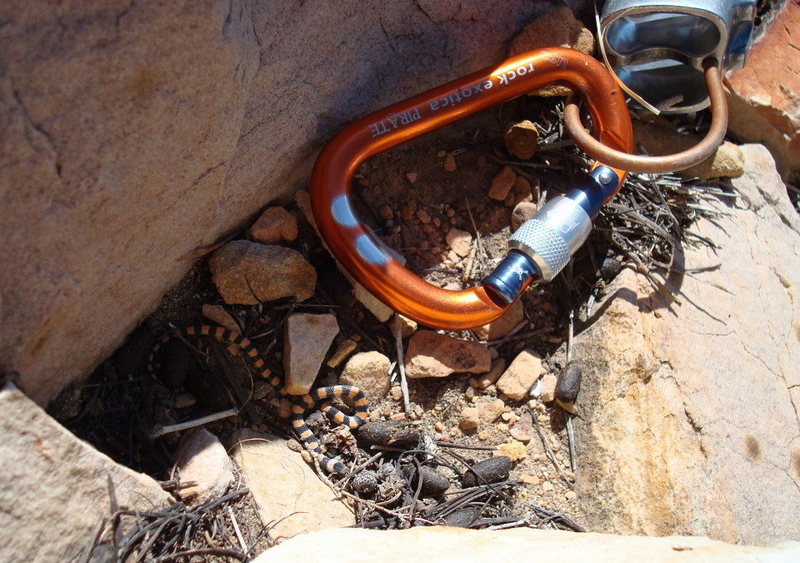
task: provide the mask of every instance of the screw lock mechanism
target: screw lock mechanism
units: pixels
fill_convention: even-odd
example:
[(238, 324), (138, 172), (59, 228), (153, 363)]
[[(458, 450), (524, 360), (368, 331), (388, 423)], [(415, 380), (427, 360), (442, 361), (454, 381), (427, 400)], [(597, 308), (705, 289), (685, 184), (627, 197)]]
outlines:
[(522, 224), (509, 240), (510, 253), (483, 282), (489, 288), (505, 302), (510, 303), (533, 281), (550, 281), (562, 270), (588, 237), (592, 228), (592, 223), (604, 202), (612, 196), (620, 178), (614, 170), (604, 165), (597, 165), (585, 178), (581, 186), (573, 189), (563, 196), (558, 196), (545, 203), (532, 218)]
[(667, 113), (686, 113), (703, 109), (709, 105), (703, 74), (705, 59), (716, 59), (722, 72), (743, 66), (750, 43), (756, 8), (756, 0), (606, 0), (600, 20), (600, 35), (604, 51), (613, 70), (624, 84), (647, 102)]

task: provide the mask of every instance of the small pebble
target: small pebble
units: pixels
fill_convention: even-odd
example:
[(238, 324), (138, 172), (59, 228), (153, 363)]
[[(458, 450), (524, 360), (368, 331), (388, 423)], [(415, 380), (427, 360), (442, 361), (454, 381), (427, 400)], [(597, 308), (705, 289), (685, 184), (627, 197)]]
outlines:
[(488, 193), (488, 197), (497, 201), (504, 201), (507, 196), (514, 185), (516, 178), (516, 173), (510, 167), (506, 166), (494, 178)]
[(357, 346), (357, 342), (352, 338), (348, 338), (339, 343), (335, 351), (331, 356), (326, 363), (329, 367), (334, 368), (351, 355), (355, 350)]
[(524, 160), (530, 159), (536, 151), (539, 137), (535, 124), (528, 120), (525, 120), (520, 122), (513, 124), (505, 131), (504, 136), (505, 145), (508, 150), (514, 157)]
[(511, 428), (510, 433), (511, 436), (518, 441), (528, 443), (533, 437), (534, 428), (533, 430), (532, 417), (530, 411), (524, 410), (521, 415), (519, 421)]
[(577, 499), (577, 493), (574, 491), (570, 490), (565, 493), (565, 496), (566, 500), (571, 501)]
[(541, 486), (542, 490), (545, 492), (550, 492), (554, 490), (554, 488), (553, 484), (549, 481), (544, 481)]
[(389, 205), (382, 205), (379, 209), (379, 214), (381, 218), (387, 221), (394, 219), (394, 213), (392, 209)]
[(459, 421), (459, 426), (462, 430), (469, 431), (475, 430), (478, 426), (480, 418), (480, 412), (478, 408), (474, 407), (467, 407), (462, 410)]
[(190, 393), (185, 393), (178, 395), (175, 399), (175, 408), (181, 409), (190, 407), (195, 405), (197, 401), (196, 400), (195, 396)]
[(444, 424), (441, 422), (436, 422), (434, 425), (434, 429), (438, 432), (443, 432), (444, 428)]
[(541, 383), (539, 389), (539, 395), (542, 402), (548, 403), (553, 401), (555, 397), (557, 378), (555, 375), (548, 373), (541, 378)]
[(489, 439), (489, 432), (485, 430), (483, 430), (478, 433), (478, 437), (481, 441), (485, 441)]
[(390, 390), (391, 395), (394, 400), (401, 400), (403, 396), (402, 389), (400, 386), (393, 386)]
[(417, 172), (410, 172), (406, 173), (406, 179), (410, 182), (408, 183), (414, 184), (418, 176)]
[(443, 166), (444, 170), (448, 172), (452, 172), (456, 170), (456, 162), (455, 157), (452, 153), (448, 153), (445, 157), (443, 162)]
[(424, 224), (427, 224), (431, 222), (431, 217), (428, 213), (428, 212), (423, 209), (421, 209), (417, 211), (417, 217), (420, 222)]
[(517, 461), (526, 457), (527, 455), (526, 446), (521, 442), (513, 440), (512, 441), (505, 443), (499, 445), (495, 455), (503, 455), (508, 457), (513, 461)]

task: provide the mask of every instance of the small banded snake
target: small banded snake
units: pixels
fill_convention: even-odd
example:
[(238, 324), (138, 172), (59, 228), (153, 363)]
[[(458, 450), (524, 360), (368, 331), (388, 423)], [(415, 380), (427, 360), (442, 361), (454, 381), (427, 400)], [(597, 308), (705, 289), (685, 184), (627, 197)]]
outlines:
[[(333, 423), (346, 425), (351, 429), (356, 429), (366, 421), (368, 415), (366, 398), (363, 391), (354, 386), (336, 385), (318, 388), (305, 395), (287, 395), (280, 391), (283, 382), (281, 377), (272, 373), (258, 349), (252, 341), (239, 333), (220, 326), (198, 325), (175, 330), (161, 338), (152, 349), (147, 361), (147, 371), (155, 377), (157, 366), (157, 357), (162, 347), (175, 336), (209, 336), (222, 343), (231, 343), (237, 345), (259, 375), (268, 381), (278, 394), (290, 400), (292, 404), (291, 413), (291, 424), (297, 434), (322, 469), (330, 473), (343, 473), (347, 471), (344, 464), (327, 456), (323, 451), (320, 442), (305, 422), (305, 412), (321, 402), (320, 408)], [(334, 399), (340, 399), (354, 409), (354, 415), (347, 415), (329, 402)]]

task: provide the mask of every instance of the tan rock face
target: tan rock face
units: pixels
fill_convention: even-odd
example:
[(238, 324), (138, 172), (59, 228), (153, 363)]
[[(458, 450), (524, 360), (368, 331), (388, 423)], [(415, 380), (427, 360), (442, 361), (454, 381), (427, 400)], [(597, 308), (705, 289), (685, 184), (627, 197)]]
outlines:
[(445, 377), (453, 373), (483, 373), (489, 370), (491, 363), (491, 355), (489, 350), (485, 345), (475, 342), (456, 339), (449, 336), (426, 330), (422, 330), (415, 333), (410, 340), (408, 349), (406, 353), (406, 374), (409, 378), (440, 377)]
[(377, 351), (358, 353), (349, 359), (340, 377), (340, 384), (353, 385), (362, 389), (365, 393), (369, 401), (373, 403), (385, 397), (389, 391), (390, 386), (389, 369), (391, 365), (389, 358)]
[(293, 395), (300, 395), (308, 393), (311, 389), (324, 359), (331, 344), (340, 330), (335, 316), (330, 314), (312, 314), (298, 313), (290, 316), (285, 323), (284, 351), (283, 360), (286, 377), (284, 392)]
[[(288, 195), (310, 171), (315, 151), (346, 123), (358, 117), (502, 59), (505, 42), (524, 20), (544, 10), (539, 3), (511, 0), (489, 10), (448, 0), (432, 4), (364, 2), (347, 7), (336, 4), (293, 6), (241, 1), (184, 5), (91, 0), (48, 10), (24, 0), (3, 2), (0, 45), (0, 201), (3, 248), (0, 272), (0, 368), (20, 372), (23, 385), (36, 401), (44, 403), (68, 383), (91, 372), (158, 303), (162, 294), (188, 272), (193, 260), (177, 260), (231, 232), (278, 195)], [(412, 34), (420, 41), (403, 40)]]
[(597, 306), (606, 311), (596, 323), (576, 336), (573, 356), (583, 362), (584, 372), (579, 402), (581, 416), (574, 421), (581, 453), (578, 460), (577, 489), (590, 529), (649, 534), (703, 534), (728, 541), (769, 544), (800, 536), (800, 420), (800, 370), (800, 220), (792, 208), (768, 152), (759, 145), (744, 145), (745, 175), (731, 182), (741, 197), (734, 207), (712, 198), (707, 202), (722, 215), (712, 221), (701, 220), (691, 232), (714, 241), (716, 248), (685, 248), (685, 269), (719, 267), (688, 276), (674, 276), (668, 283), (683, 304), (671, 302), (636, 274), (625, 269), (608, 291), (607, 301)]
[[(607, 562), (625, 560), (708, 562), (720, 563), (733, 560), (745, 562), (770, 561), (791, 561), (800, 557), (800, 542), (790, 542), (782, 546), (763, 548), (712, 541), (704, 537), (651, 537), (621, 536), (593, 533), (577, 533), (554, 530), (538, 530), (522, 528), (498, 531), (438, 527), (417, 527), (405, 530), (379, 531), (359, 529), (329, 530), (290, 540), (270, 549), (254, 560), (258, 563), (293, 563), (297, 561), (312, 561), (318, 554), (319, 546), (323, 545), (333, 553), (349, 553), (353, 561), (481, 561), (518, 560), (521, 554), (547, 554), (548, 559), (556, 561), (590, 561)], [(387, 545), (392, 545), (391, 551), (387, 551)]]
[[(110, 516), (113, 510), (109, 490), (112, 486), (118, 506), (134, 510), (149, 510), (166, 506), (175, 501), (153, 479), (118, 464), (69, 432), (11, 384), (0, 390), (0, 457), (2, 461), (3, 485), (0, 489), (0, 561), (42, 561), (77, 560), (93, 540), (98, 522)], [(125, 528), (131, 523), (123, 516), (122, 522)], [(100, 540), (109, 544), (110, 539), (107, 534)]]
[(518, 354), (498, 380), (496, 385), (499, 391), (514, 400), (522, 400), (527, 396), (530, 389), (543, 372), (542, 359), (537, 353), (531, 350), (524, 350)]
[(229, 243), (214, 253), (209, 261), (213, 281), (218, 291), (226, 303), (255, 305), (261, 302), (293, 296), (302, 301), (310, 298), (313, 294), (316, 283), (316, 271), (303, 257), (300, 253), (292, 249), (279, 246), (266, 245), (240, 240)]
[(355, 520), (353, 514), (316, 475), (311, 467), (303, 461), (301, 454), (288, 449), (285, 440), (273, 435), (257, 433), (247, 428), (238, 432), (232, 439), (232, 456), (243, 475), (245, 483), (256, 501), (259, 515), (264, 525), (275, 526), (269, 531), (272, 539), (282, 539), (331, 527), (338, 528), (354, 525)]

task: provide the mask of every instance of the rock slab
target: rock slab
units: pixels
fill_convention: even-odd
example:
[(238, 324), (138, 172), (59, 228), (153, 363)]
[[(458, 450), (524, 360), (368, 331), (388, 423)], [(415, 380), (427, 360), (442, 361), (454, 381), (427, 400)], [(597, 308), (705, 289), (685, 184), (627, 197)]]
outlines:
[(330, 314), (314, 314), (298, 313), (290, 316), (285, 324), (283, 364), (286, 377), (284, 392), (293, 395), (302, 395), (308, 393), (313, 385), (323, 361), (331, 344), (340, 330), (335, 316)]
[(739, 197), (734, 206), (711, 197), (706, 203), (721, 214), (712, 220), (701, 219), (690, 232), (713, 241), (715, 248), (688, 247), (681, 267), (698, 272), (689, 276), (673, 275), (666, 284), (680, 298), (680, 305), (652, 289), (645, 279), (626, 269), (621, 273), (598, 308), (605, 312), (575, 338), (573, 357), (582, 361), (584, 369), (580, 396), (581, 414), (575, 425), (579, 448), (577, 492), (590, 529), (623, 533), (707, 535), (720, 540), (768, 545), (800, 536), (800, 460), (800, 219), (792, 208), (770, 154), (761, 145), (744, 145), (745, 175), (731, 181)]
[(300, 253), (292, 249), (279, 246), (261, 244), (243, 240), (237, 240), (229, 243), (214, 253), (209, 261), (213, 281), (219, 293), (226, 303), (233, 304), (255, 305), (259, 303), (293, 296), (302, 302), (313, 295), (316, 284), (316, 271), (303, 257)]
[(543, 372), (542, 359), (536, 352), (527, 349), (520, 352), (497, 381), (496, 385), (498, 390), (505, 395), (514, 400), (522, 400), (527, 396), (530, 389)]
[(259, 433), (244, 428), (233, 436), (231, 446), (233, 459), (242, 473), (246, 485), (255, 499), (262, 522), (267, 526), (274, 525), (269, 534), (274, 541), (327, 528), (339, 528), (355, 524), (354, 515), (317, 476), (309, 465), (304, 462), (300, 453), (290, 450), (283, 439), (273, 435)]
[(392, 362), (383, 354), (376, 351), (357, 353), (349, 359), (339, 379), (340, 383), (347, 385), (351, 385), (361, 388), (365, 393), (368, 401), (372, 404), (384, 398), (388, 393), (391, 385), (389, 375), (389, 369)]
[(250, 227), (250, 235), (253, 240), (263, 244), (290, 243), (294, 241), (298, 234), (298, 230), (297, 221), (294, 215), (282, 207), (270, 207), (264, 210), (264, 211), (256, 222)]
[(10, 383), (0, 389), (0, 459), (2, 463), (3, 484), (0, 488), (0, 561), (56, 561), (77, 560), (92, 541), (98, 525), (103, 519), (110, 520), (112, 512), (112, 494), (120, 508), (147, 510), (164, 507), (174, 500), (150, 477), (118, 464), (69, 432)]
[(491, 355), (489, 349), (481, 343), (457, 339), (452, 337), (427, 330), (422, 330), (417, 332), (411, 337), (406, 355), (405, 371), (408, 377), (412, 379), (430, 377), (445, 377), (453, 373), (484, 373), (490, 370), (491, 362)]
[(593, 533), (578, 533), (556, 530), (538, 530), (521, 528), (501, 531), (477, 530), (437, 526), (412, 528), (405, 530), (379, 531), (359, 529), (327, 530), (287, 541), (265, 552), (253, 561), (260, 563), (293, 563), (297, 561), (312, 561), (319, 556), (319, 546), (323, 546), (332, 553), (348, 553), (348, 560), (357, 563), (376, 561), (402, 562), (407, 561), (518, 561), (521, 554), (546, 554), (549, 561), (591, 561), (614, 562), (622, 560), (711, 562), (726, 563), (730, 561), (775, 563), (796, 560), (800, 555), (800, 543), (792, 542), (769, 548), (728, 544), (703, 537), (653, 537), (621, 536)]
[(319, 147), (351, 120), (501, 60), (506, 42), (522, 25), (546, 9), (541, 3), (517, 0), (494, 3), (491, 9), (454, 0), (338, 3), (263, 3), (239, 0), (185, 4), (95, 0), (62, 4), (56, 10), (25, 0), (6, 0), (0, 8), (0, 206), (4, 214), (0, 234), (4, 243), (0, 273), (0, 367), (21, 374), (21, 382), (36, 402), (45, 403), (69, 383), (87, 375), (110, 354), (192, 266), (196, 250), (239, 228), (275, 197), (288, 196), (309, 173)]
[(201, 504), (222, 496), (235, 481), (233, 469), (233, 464), (224, 447), (217, 437), (209, 432), (204, 428), (199, 428), (185, 433), (180, 442), (176, 463), (178, 478), (182, 485), (193, 481), (194, 485), (182, 486), (179, 490), (179, 496), (186, 502)]

